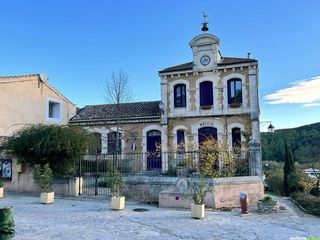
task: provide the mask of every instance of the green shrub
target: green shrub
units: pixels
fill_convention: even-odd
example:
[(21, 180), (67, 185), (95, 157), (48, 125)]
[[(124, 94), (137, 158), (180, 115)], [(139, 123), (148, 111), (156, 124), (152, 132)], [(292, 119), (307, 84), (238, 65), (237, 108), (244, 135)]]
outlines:
[(320, 197), (320, 190), (318, 186), (315, 187), (310, 190), (310, 194), (317, 197)]
[(55, 176), (58, 175), (73, 175), (75, 172), (75, 166), (81, 157), (96, 148), (96, 139), (94, 135), (80, 128), (52, 125), (33, 125), (33, 126), (25, 128), (16, 133), (3, 147), (5, 149), (12, 150), (19, 160), (19, 162), (28, 164), (31, 166), (38, 164), (42, 165), (49, 163)]
[(208, 184), (206, 183), (202, 180), (200, 184), (198, 185), (195, 184), (193, 187), (193, 196), (192, 198), (194, 202), (194, 204), (200, 205), (204, 204), (205, 197), (208, 192)]
[(302, 178), (302, 173), (298, 172), (299, 173), (293, 173), (289, 175), (288, 176), (288, 180), (287, 178), (288, 184), (288, 189), (290, 193), (299, 192), (303, 192), (304, 190), (303, 186), (300, 183), (300, 182)]
[(47, 192), (45, 193), (51, 192), (52, 182), (53, 176), (52, 171), (49, 166), (49, 164), (46, 164), (42, 167), (38, 164), (34, 166), (34, 177), (36, 181), (39, 185), (41, 192)]
[(107, 173), (106, 178), (106, 186), (109, 186), (111, 189), (112, 196), (120, 197), (120, 192), (122, 188), (123, 184), (122, 177), (120, 173), (120, 172), (115, 169), (116, 170), (111, 170)]
[(267, 195), (261, 200), (260, 201), (267, 204), (273, 204), (277, 202), (274, 200), (273, 199), (271, 196)]
[(290, 196), (295, 200), (309, 213), (315, 215), (320, 216), (320, 198), (315, 196), (313, 196), (310, 194), (299, 192), (291, 194), (293, 195)]
[(276, 194), (282, 195), (284, 194), (284, 190), (283, 183), (284, 176), (282, 168), (273, 168), (266, 172), (265, 171), (267, 186), (268, 190)]

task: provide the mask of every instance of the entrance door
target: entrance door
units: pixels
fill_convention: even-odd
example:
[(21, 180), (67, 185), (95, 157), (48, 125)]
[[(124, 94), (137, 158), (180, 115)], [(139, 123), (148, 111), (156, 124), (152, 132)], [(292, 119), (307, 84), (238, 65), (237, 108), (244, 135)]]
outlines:
[[(216, 152), (215, 151), (207, 153), (206, 151), (202, 153), (201, 152), (202, 143), (208, 140), (216, 140), (217, 142), (217, 129), (212, 127), (203, 127), (198, 130), (198, 138), (200, 154), (199, 162), (200, 170), (202, 165), (204, 161), (205, 162), (207, 158), (207, 154), (216, 154)], [(216, 161), (213, 167), (214, 170), (218, 170), (219, 168), (219, 163), (220, 162)]]
[(157, 130), (152, 130), (148, 132), (147, 133), (147, 168), (148, 170), (157, 169), (161, 169), (161, 132)]
[(200, 147), (201, 145), (204, 141), (212, 139), (217, 140), (217, 129), (212, 127), (203, 127), (198, 130), (198, 142)]

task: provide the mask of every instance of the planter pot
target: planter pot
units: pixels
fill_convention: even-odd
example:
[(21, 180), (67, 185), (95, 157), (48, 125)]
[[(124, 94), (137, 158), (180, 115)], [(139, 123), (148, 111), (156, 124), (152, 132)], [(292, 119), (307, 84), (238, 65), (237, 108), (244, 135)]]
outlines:
[(15, 232), (14, 229), (14, 215), (12, 207), (8, 207), (10, 208), (0, 208), (0, 239), (3, 240), (12, 239), (13, 236)]
[(112, 197), (111, 200), (111, 206), (113, 210), (121, 210), (125, 208), (125, 197), (123, 196), (119, 197)]
[(279, 208), (279, 204), (276, 202), (271, 203), (267, 203), (262, 201), (258, 201), (257, 204), (257, 209), (258, 207), (257, 211), (260, 213), (271, 213), (278, 212), (280, 207)]
[(195, 204), (191, 204), (191, 216), (194, 218), (199, 219), (203, 219), (205, 215), (205, 206), (204, 204), (200, 205)]
[(0, 189), (0, 198), (3, 198), (4, 192), (4, 188), (2, 186)]
[(46, 204), (50, 204), (54, 202), (54, 192), (51, 192), (47, 193), (41, 193), (40, 200), (41, 203)]
[(23, 171), (22, 168), (22, 164), (16, 164), (15, 168), (17, 173), (21, 173)]

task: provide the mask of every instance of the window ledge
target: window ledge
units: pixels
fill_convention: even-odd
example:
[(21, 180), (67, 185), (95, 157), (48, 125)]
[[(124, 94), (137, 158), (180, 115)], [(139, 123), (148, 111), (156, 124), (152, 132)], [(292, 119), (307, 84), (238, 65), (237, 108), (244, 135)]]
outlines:
[(228, 105), (230, 106), (228, 107), (233, 108), (237, 108), (242, 106), (242, 104), (240, 103), (233, 103)]
[(174, 110), (181, 110), (179, 109), (183, 110), (187, 108), (188, 107), (174, 107)]
[(56, 122), (61, 122), (62, 120), (62, 118), (53, 118), (47, 117), (48, 122), (49, 121)]
[(205, 110), (211, 109), (213, 106), (214, 105), (204, 105), (199, 107), (202, 109)]

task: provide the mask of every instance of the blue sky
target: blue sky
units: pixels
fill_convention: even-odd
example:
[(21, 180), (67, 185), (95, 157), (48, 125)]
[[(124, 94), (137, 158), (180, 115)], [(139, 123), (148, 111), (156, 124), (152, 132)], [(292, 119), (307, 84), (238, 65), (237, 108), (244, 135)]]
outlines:
[[(160, 82), (157, 72), (163, 68), (192, 60), (192, 51), (187, 43), (200, 32), (203, 11), (208, 12), (210, 32), (221, 39), (221, 51), (223, 56), (246, 57), (247, 52), (251, 52), (253, 58), (259, 59), (260, 75), (261, 120), (271, 120), (276, 128), (288, 128), (320, 121), (320, 77), (320, 31), (318, 14), (320, 9), (320, 1), (315, 0), (303, 1), (251, 1), (247, 0), (235, 1), (175, 1), (171, 0), (151, 1), (84, 1), (80, 0), (70, 1), (32, 1), (0, 0), (0, 75), (15, 75), (35, 73), (45, 73), (49, 75), (49, 82), (80, 107), (89, 104), (105, 103), (104, 90), (106, 78), (110, 71), (121, 69), (127, 73), (133, 90), (133, 101), (160, 100)], [(294, 85), (293, 83), (302, 80), (306, 82)], [(277, 104), (267, 104), (268, 101)], [(264, 130), (267, 124), (262, 124)]]

